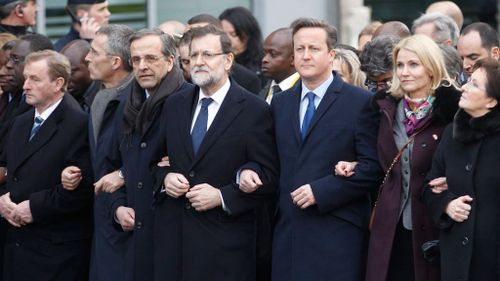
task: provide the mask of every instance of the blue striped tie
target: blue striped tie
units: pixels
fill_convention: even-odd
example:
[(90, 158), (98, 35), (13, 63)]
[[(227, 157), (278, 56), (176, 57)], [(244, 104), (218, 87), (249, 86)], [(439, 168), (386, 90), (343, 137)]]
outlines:
[(304, 139), (310, 125), (310, 124), (315, 112), (315, 107), (314, 102), (315, 94), (312, 92), (310, 92), (306, 94), (306, 98), (308, 99), (308, 104), (306, 112), (303, 119), (301, 131), (302, 139)]
[(208, 107), (213, 100), (212, 98), (202, 98), (201, 101), (201, 108), (199, 112), (196, 120), (191, 134), (194, 154), (196, 155), (200, 146), (205, 135), (207, 130), (208, 114)]
[(31, 131), (29, 141), (31, 141), (31, 140), (37, 132), (41, 126), (44, 120), (44, 119), (39, 116), (37, 116), (36, 118), (35, 116), (34, 124)]

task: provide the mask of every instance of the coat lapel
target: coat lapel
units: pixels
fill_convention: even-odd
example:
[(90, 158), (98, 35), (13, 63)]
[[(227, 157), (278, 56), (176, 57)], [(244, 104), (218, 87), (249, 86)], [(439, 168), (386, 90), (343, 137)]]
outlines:
[[(13, 169), (15, 169), (18, 167), (32, 155), (45, 145), (53, 136), (58, 130), (58, 123), (61, 121), (66, 103), (66, 99), (64, 98), (59, 105), (49, 117), (48, 119), (44, 121), (42, 125), (34, 137), (29, 141), (30, 134), (33, 123), (28, 120), (21, 126), (20, 130), (24, 136), (22, 141), (26, 143), (22, 144), (24, 148), (21, 153), (17, 163), (14, 163)], [(32, 117), (34, 115), (29, 115)]]
[(300, 123), (300, 117), (299, 113), (300, 109), (301, 96), (302, 86), (301, 88), (302, 83), (296, 83), (296, 85), (292, 90), (291, 97), (287, 100), (289, 100), (289, 106), (288, 104), (289, 112), (291, 112), (291, 119), (292, 117), (290, 124), (292, 125), (295, 138), (296, 138), (297, 143), (301, 143), (302, 141)]
[(185, 138), (183, 142), (185, 149), (190, 159), (194, 159), (194, 154), (191, 135), (190, 133), (192, 118), (195, 108), (196, 108), (197, 94), (199, 92), (199, 88), (195, 86), (195, 90), (188, 95), (183, 96), (182, 104), (177, 108), (177, 115), (179, 118), (178, 123), (180, 131), (179, 137)]
[(198, 152), (195, 157), (193, 162), (193, 166), (196, 164), (223, 133), (236, 118), (243, 108), (244, 97), (243, 97), (235, 86), (234, 81), (233, 82), (222, 104), (204, 138), (201, 144)]

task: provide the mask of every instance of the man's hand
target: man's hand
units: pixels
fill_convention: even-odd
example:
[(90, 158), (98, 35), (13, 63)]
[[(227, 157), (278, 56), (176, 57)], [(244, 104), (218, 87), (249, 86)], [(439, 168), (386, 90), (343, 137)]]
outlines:
[(470, 204), (472, 201), (474, 199), (467, 195), (456, 198), (448, 203), (448, 204), (445, 210), (446, 214), (453, 220), (456, 222), (463, 222), (463, 221), (467, 220), (471, 210), (471, 206)]
[(102, 191), (103, 192), (112, 193), (122, 187), (125, 183), (124, 179), (122, 179), (119, 175), (119, 170), (110, 173), (104, 176), (95, 183), (94, 184), (95, 190), (95, 194), (97, 194)]
[(170, 165), (169, 158), (170, 157), (166, 156), (162, 158), (160, 162), (157, 163), (157, 166), (160, 167), (169, 167)]
[(29, 200), (26, 200), (18, 204), (14, 210), (13, 215), (12, 214), (14, 221), (15, 221), (22, 226), (24, 226), (33, 222), (33, 219), (32, 214), (30, 209)]
[(17, 206), (17, 204), (13, 203), (10, 198), (10, 193), (6, 193), (0, 197), (0, 212), (1, 216), (5, 218), (8, 222), (14, 226), (18, 227), (22, 226), (16, 221), (15, 221), (13, 217), (14, 211)]
[(80, 19), (80, 24), (81, 22), (79, 33), (81, 39), (94, 39), (95, 36), (97, 31), (100, 27), (100, 25), (96, 22), (94, 18), (88, 16), (88, 14), (87, 14)]
[(446, 177), (441, 177), (433, 179), (429, 183), (430, 188), (431, 186), (431, 191), (434, 193), (438, 194), (448, 189), (448, 187)]
[(81, 171), (78, 167), (74, 166), (69, 166), (62, 171), (61, 176), (61, 181), (63, 188), (70, 191), (76, 189), (79, 185), (82, 179), (82, 176)]
[(188, 198), (193, 208), (198, 211), (206, 211), (222, 205), (220, 191), (216, 188), (208, 184), (205, 183), (196, 185), (189, 190), (186, 194), (186, 198)]
[(354, 170), (358, 162), (350, 162), (344, 161), (340, 161), (335, 165), (334, 170), (335, 176), (350, 177), (353, 175), (354, 175)]
[(164, 181), (165, 190), (167, 194), (168, 195), (174, 198), (177, 198), (183, 195), (188, 191), (190, 186), (188, 181), (182, 174), (178, 173), (168, 173), (165, 178)]
[(291, 196), (294, 204), (298, 206), (299, 208), (304, 209), (308, 207), (316, 204), (316, 200), (312, 191), (311, 185), (307, 184), (302, 186), (301, 186), (291, 193)]
[(256, 191), (258, 188), (262, 186), (262, 182), (259, 176), (255, 171), (249, 169), (245, 169), (241, 171), (240, 176), (240, 181), (239, 186), (240, 190), (246, 193), (250, 193)]
[(117, 208), (116, 212), (116, 216), (123, 230), (127, 232), (133, 230), (135, 225), (135, 213), (134, 209), (127, 207), (121, 206)]

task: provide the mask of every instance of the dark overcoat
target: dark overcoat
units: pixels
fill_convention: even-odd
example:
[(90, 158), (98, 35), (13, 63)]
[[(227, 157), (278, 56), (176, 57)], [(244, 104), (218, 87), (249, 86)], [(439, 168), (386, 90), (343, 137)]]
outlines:
[[(66, 94), (54, 111), (44, 122), (33, 139), (29, 141), (34, 118), (34, 108), (16, 118), (12, 126), (5, 144), (5, 149), (0, 166), (6, 166), (8, 170), (6, 189), (1, 193), (10, 192), (10, 199), (17, 204), (28, 199), (33, 219), (32, 223), (22, 227), (9, 226), (5, 248), (4, 273), (4, 280), (58, 280), (62, 281), (73, 280), (88, 280), (88, 268), (90, 247), (93, 188), (92, 187), (93, 179), (88, 142), (87, 125), (87, 116), (72, 97)], [(61, 173), (64, 168), (73, 165), (81, 168), (83, 180), (74, 191), (66, 191), (61, 184)]]
[[(416, 281), (428, 281), (439, 280), (439, 262), (429, 263), (424, 260), (421, 247), (424, 242), (437, 239), (438, 231), (434, 226), (424, 204), (420, 199), (425, 177), (430, 168), (433, 154), (441, 138), (442, 133), (446, 125), (451, 122), (458, 107), (458, 102), (460, 95), (459, 91), (454, 88), (442, 86), (436, 90), (430, 123), (424, 130), (415, 137), (413, 144), (412, 153), (409, 160), (404, 158), (397, 162), (386, 181), (378, 200), (376, 214), (370, 237), (367, 266), (366, 281), (385, 281), (390, 263), (392, 247), (398, 222), (401, 205), (402, 179), (401, 161), (410, 161), (410, 184), (413, 248)], [(384, 92), (378, 92), (374, 98), (375, 102), (381, 113), (378, 140), (378, 152), (380, 164), (385, 172), (398, 152), (393, 132), (397, 106), (399, 101)]]
[[(124, 267), (125, 245), (129, 234), (118, 229), (115, 225), (113, 215), (111, 209), (111, 194), (102, 192), (94, 196), (94, 235), (92, 243), (90, 278), (91, 281), (122, 281), (125, 277)], [(99, 180), (102, 176), (121, 168), (121, 161), (110, 161), (107, 157), (108, 153), (118, 148), (119, 144), (119, 140), (115, 135), (116, 131), (114, 127), (121, 122), (121, 115), (118, 111), (120, 103), (124, 103), (129, 96), (133, 84), (127, 79), (125, 84), (118, 87), (119, 95), (108, 103), (106, 107), (96, 142), (94, 135), (92, 117), (89, 118), (89, 140), (95, 177), (95, 181)]]
[[(275, 96), (272, 103), (272, 110), (281, 169), (279, 190), (278, 215), (273, 240), (272, 277), (274, 281), (347, 280), (361, 280), (365, 266), (364, 260), (366, 244), (366, 232), (370, 206), (368, 194), (371, 190), (376, 189), (382, 175), (377, 159), (376, 142), (378, 123), (377, 115), (371, 106), (371, 93), (343, 82), (335, 72), (334, 79), (316, 110), (305, 139), (301, 138), (299, 122), (299, 106), (301, 97), (302, 85), (300, 79), (294, 87)], [(290, 193), (304, 184), (310, 184), (317, 204), (302, 210), (293, 204)], [(347, 178), (336, 177), (333, 173), (334, 166), (340, 161), (359, 161), (354, 176)]]
[[(240, 87), (235, 81), (231, 79), (231, 86), (213, 122), (209, 128), (195, 156), (193, 152), (190, 130), (193, 116), (198, 100), (199, 88), (176, 94), (167, 100), (163, 114), (162, 123), (165, 128), (164, 138), (166, 149), (170, 158), (170, 168), (157, 172), (160, 183), (168, 172), (182, 173), (192, 186), (202, 183), (207, 183), (220, 190), (228, 212), (219, 207), (203, 212), (196, 211), (185, 196), (173, 198), (161, 192), (157, 198), (155, 217), (155, 280), (190, 281), (256, 281), (256, 207), (263, 203), (275, 192), (277, 177), (277, 158), (272, 126), (270, 108), (263, 100)], [(238, 171), (244, 167), (252, 169), (258, 173), (264, 184), (255, 192), (251, 194), (242, 193), (235, 182)]]
[[(112, 219), (116, 223), (115, 219), (116, 209), (121, 206), (129, 207), (135, 210), (135, 226), (127, 242), (125, 261), (126, 281), (153, 280), (153, 211), (152, 207), (153, 199), (153, 178), (150, 168), (156, 160), (164, 156), (159, 150), (162, 141), (161, 134), (160, 118), (163, 108), (164, 99), (156, 108), (148, 122), (147, 128), (140, 134), (135, 131), (129, 136), (125, 136), (122, 122), (116, 125), (116, 135), (119, 141), (117, 155), (107, 154), (108, 161), (121, 163), (121, 170), (125, 179), (125, 186), (112, 194), (111, 205)], [(145, 98), (145, 91), (134, 81), (132, 91), (140, 91)], [(119, 120), (123, 120), (123, 111), (126, 101), (119, 106)], [(184, 82), (177, 90), (181, 91), (194, 86)], [(156, 91), (160, 92), (166, 84), (164, 79)], [(121, 230), (120, 224), (115, 225)]]
[[(428, 187), (425, 191), (424, 198), (428, 205), (431, 216), (440, 230), (440, 237), (442, 281), (459, 281), (500, 280), (500, 174), (497, 169), (500, 165), (500, 155), (499, 151), (500, 137), (500, 113), (496, 110), (481, 117), (471, 119), (469, 115), (462, 111), (458, 112), (453, 125), (448, 126), (444, 133), (442, 141), (439, 146), (434, 157), (431, 170), (427, 178), (429, 180), (439, 177), (447, 177), (448, 190), (438, 194), (432, 193)], [(451, 200), (464, 195), (468, 195), (473, 198), (471, 211), (468, 219), (461, 223), (454, 222), (445, 212), (446, 207)]]

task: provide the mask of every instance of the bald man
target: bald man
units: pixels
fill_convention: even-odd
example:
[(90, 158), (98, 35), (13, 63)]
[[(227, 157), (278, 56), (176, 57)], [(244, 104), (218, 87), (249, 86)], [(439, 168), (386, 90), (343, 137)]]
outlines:
[(170, 20), (163, 23), (158, 26), (163, 32), (172, 36), (182, 36), (182, 35), (186, 29), (186, 26), (182, 23), (178, 21), (174, 20)]
[(411, 33), (408, 27), (403, 22), (397, 21), (390, 21), (383, 24), (377, 29), (373, 35), (372, 39), (373, 39), (380, 36), (392, 36), (400, 38), (404, 38), (409, 36), (412, 34)]
[(462, 28), (464, 19), (463, 14), (461, 10), (458, 5), (451, 1), (439, 1), (429, 5), (426, 10), (426, 13), (440, 13), (448, 16), (452, 18), (456, 23), (460, 31)]
[(88, 113), (94, 98), (100, 87), (100, 83), (94, 82), (91, 78), (87, 63), (85, 62), (85, 58), (90, 49), (90, 45), (86, 40), (78, 39), (79, 40), (74, 40), (69, 43), (61, 50), (61, 54), (68, 58), (71, 65), (71, 77), (68, 86), (68, 91), (78, 102), (84, 111)]

